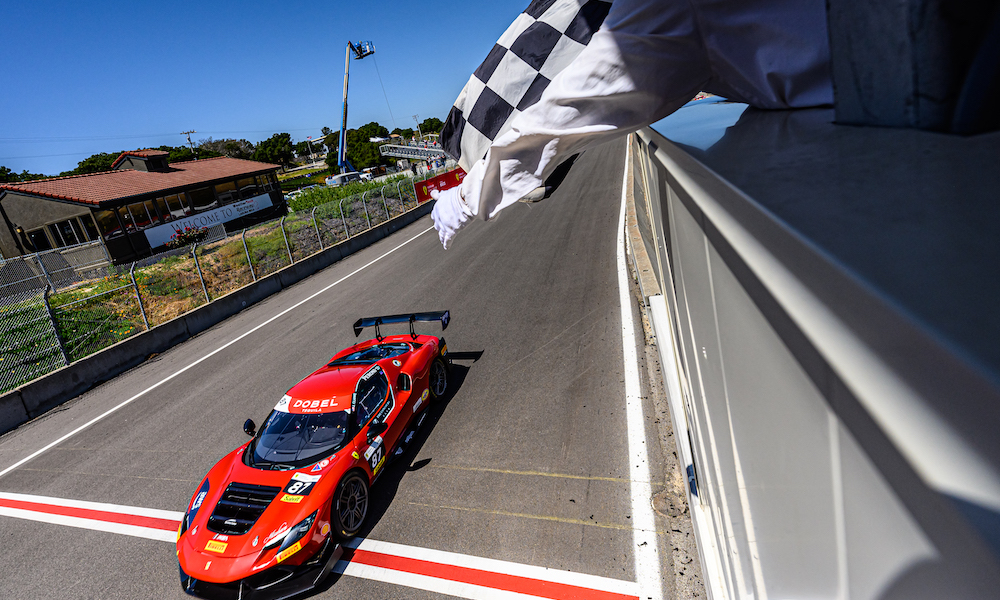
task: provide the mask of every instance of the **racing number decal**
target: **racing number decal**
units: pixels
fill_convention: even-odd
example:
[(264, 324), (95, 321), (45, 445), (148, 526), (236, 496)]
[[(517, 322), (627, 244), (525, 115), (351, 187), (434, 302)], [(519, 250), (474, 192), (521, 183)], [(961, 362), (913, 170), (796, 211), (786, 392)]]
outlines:
[(313, 476), (302, 473), (295, 473), (283, 491), (287, 494), (301, 496), (309, 495), (312, 488), (321, 478), (319, 475)]
[(380, 445), (374, 451), (370, 456), (368, 460), (373, 472), (377, 472), (379, 466), (381, 462), (384, 457), (384, 446)]

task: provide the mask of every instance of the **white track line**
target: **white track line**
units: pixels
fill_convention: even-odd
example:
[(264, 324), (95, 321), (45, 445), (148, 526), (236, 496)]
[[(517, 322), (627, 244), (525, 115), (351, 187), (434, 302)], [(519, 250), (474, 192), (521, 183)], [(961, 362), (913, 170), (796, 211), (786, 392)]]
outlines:
[[(174, 544), (176, 539), (176, 524), (183, 516), (182, 512), (33, 495), (0, 492), (0, 504), (5, 500), (29, 503), (41, 506), (19, 508), (0, 505), (0, 515), (34, 521), (144, 538)], [(396, 558), (410, 559), (467, 569), (571, 586), (634, 598), (638, 598), (638, 586), (634, 582), (525, 564), (368, 539), (355, 539), (345, 543), (346, 547)], [(379, 581), (471, 599), (509, 600), (537, 597), (479, 584), (448, 579), (440, 574), (430, 575), (367, 564), (357, 560), (351, 562), (341, 560), (334, 566), (333, 572), (354, 577)], [(134, 515), (174, 521), (155, 527), (115, 522), (82, 511), (97, 511), (122, 515)], [(60, 514), (51, 507), (60, 507), (79, 514)]]
[(434, 228), (429, 227), (392, 249), (290, 307), (277, 314), (209, 353), (129, 398), (33, 453), (10, 466), (0, 471), (0, 478), (15, 469), (98, 422), (151, 391), (157, 388), (218, 353), (276, 320), (300, 306), (322, 294), (398, 250)]
[(625, 252), (625, 223), (629, 157), (632, 148), (630, 143), (626, 152), (622, 189), (622, 196), (617, 239), (617, 268), (621, 315), (628, 439), (628, 455), (630, 471), (632, 519), (635, 560), (635, 576), (643, 599), (662, 600), (661, 571), (655, 522), (652, 506), (652, 496), (641, 392), (632, 306)]

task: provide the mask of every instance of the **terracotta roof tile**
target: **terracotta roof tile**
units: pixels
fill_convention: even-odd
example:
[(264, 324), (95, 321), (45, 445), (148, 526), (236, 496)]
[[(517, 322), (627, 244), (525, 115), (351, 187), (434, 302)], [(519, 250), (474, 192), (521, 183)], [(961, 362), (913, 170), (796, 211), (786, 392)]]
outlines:
[(39, 180), (29, 182), (0, 184), (0, 189), (90, 205), (104, 205), (113, 204), (118, 200), (192, 186), (217, 180), (261, 173), (281, 168), (280, 166), (261, 162), (224, 157), (192, 161), (171, 163), (167, 171), (159, 172), (147, 172), (128, 169)]

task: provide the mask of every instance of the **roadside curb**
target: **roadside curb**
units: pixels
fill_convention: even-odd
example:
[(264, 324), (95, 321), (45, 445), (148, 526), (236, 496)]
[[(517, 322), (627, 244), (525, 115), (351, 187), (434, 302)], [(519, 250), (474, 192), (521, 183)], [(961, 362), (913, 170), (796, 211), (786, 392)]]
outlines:
[(106, 381), (142, 363), (154, 354), (160, 353), (208, 329), (254, 304), (316, 273), (386, 237), (430, 213), (435, 201), (428, 201), (363, 233), (321, 251), (187, 313), (25, 384), (0, 396), (0, 436)]

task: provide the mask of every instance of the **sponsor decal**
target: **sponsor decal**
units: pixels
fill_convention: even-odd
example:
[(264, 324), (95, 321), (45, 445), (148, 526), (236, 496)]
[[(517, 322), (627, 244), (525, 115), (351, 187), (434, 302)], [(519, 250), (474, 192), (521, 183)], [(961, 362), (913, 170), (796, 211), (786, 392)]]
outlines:
[(442, 344), (441, 349), (441, 354), (442, 356), (446, 356), (448, 351), (447, 346), (447, 344)]
[(206, 543), (205, 550), (210, 552), (223, 553), (226, 549), (229, 544), (215, 540), (211, 540)]
[(196, 535), (198, 530), (198, 526), (195, 526), (192, 530), (192, 535)]
[(377, 365), (373, 365), (373, 367), (369, 369), (366, 373), (361, 376), (360, 381), (366, 381), (381, 371), (381, 367)]
[(311, 468), (311, 472), (316, 472), (320, 471), (325, 468), (330, 464), (330, 459), (323, 459)]
[(335, 398), (319, 400), (294, 400), (289, 407), (297, 412), (308, 413), (319, 413), (335, 405)]
[(216, 534), (213, 537), (213, 539), (221, 541), (228, 541), (228, 535)]
[(178, 525), (177, 536), (177, 540), (178, 542), (181, 536), (181, 524)]
[(385, 462), (385, 457), (383, 453), (380, 448), (380, 450), (378, 454), (380, 458), (377, 464), (373, 468), (373, 476), (378, 474), (379, 470), (381, 469)]
[(257, 547), (259, 542), (259, 536), (255, 536), (253, 540), (252, 541), (252, 545), (253, 547)]
[(278, 529), (274, 531), (266, 538), (264, 542), (265, 546), (269, 544), (274, 540), (283, 536), (286, 534), (289, 528), (288, 527), (287, 522), (283, 522), (283, 523)]
[(303, 544), (299, 541), (294, 544), (288, 548), (279, 553), (276, 558), (279, 563), (293, 555), (301, 549)]
[(207, 491), (201, 492), (197, 494), (191, 506), (191, 510), (197, 510), (202, 504), (204, 500), (207, 495)]
[(207, 561), (205, 566), (204, 569), (207, 570), (209, 569), (212, 562), (210, 559), (209, 561)]
[(394, 402), (391, 398), (379, 412), (375, 419), (377, 421), (385, 422), (390, 415), (394, 407)]
[(371, 457), (376, 450), (381, 446), (383, 442), (383, 438), (380, 436), (376, 436), (369, 447), (365, 451), (364, 455), (366, 460), (370, 460)]
[(321, 476), (317, 475), (313, 476), (301, 473), (295, 473), (284, 489), (285, 494), (304, 496), (309, 494), (314, 484), (320, 480)]
[(404, 443), (409, 444), (413, 437), (415, 433), (414, 431), (410, 431), (410, 432), (407, 436), (404, 441)]
[(396, 367), (401, 367), (401, 365), (402, 363), (398, 360), (393, 359), (392, 364)]
[(429, 390), (425, 389), (411, 411), (415, 413), (422, 405), (424, 401), (428, 398), (429, 394)]
[(330, 530), (330, 525), (328, 524), (324, 524), (321, 529), (320, 533), (324, 536), (328, 534)]
[(355, 451), (352, 452), (352, 456), (355, 460), (359, 460), (360, 459), (360, 455)]
[(291, 400), (290, 396), (286, 394), (279, 401), (275, 406), (274, 410), (282, 412), (289, 412), (288, 408)]
[(292, 503), (299, 503), (303, 500), (304, 496), (298, 495), (284, 494), (280, 500), (281, 502)]

